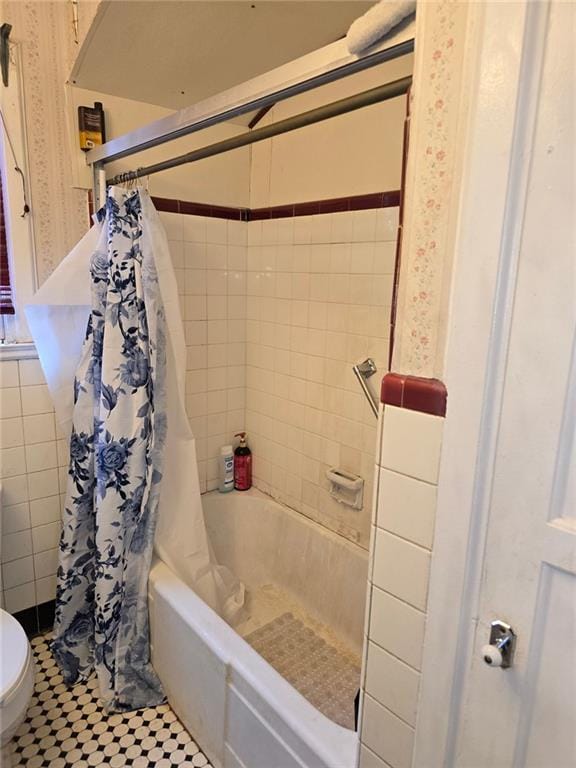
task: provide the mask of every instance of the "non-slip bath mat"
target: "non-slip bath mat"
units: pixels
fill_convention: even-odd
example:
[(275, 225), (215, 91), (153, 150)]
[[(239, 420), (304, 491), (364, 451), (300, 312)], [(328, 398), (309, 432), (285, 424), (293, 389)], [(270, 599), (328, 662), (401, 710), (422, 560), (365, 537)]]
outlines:
[(353, 663), (347, 656), (327, 642), (290, 613), (285, 613), (247, 636), (246, 641), (310, 702), (325, 715), (338, 724), (350, 729), (354, 729), (354, 699), (360, 684), (360, 666)]

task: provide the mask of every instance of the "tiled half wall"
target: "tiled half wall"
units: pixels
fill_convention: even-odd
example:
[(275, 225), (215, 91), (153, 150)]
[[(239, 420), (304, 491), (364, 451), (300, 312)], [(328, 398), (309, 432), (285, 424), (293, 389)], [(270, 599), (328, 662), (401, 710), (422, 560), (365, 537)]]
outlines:
[(0, 481), (2, 485), (2, 539), (1, 546), (2, 602), (4, 608), (12, 613), (18, 613), (48, 604), (55, 598), (55, 577), (58, 557), (57, 550), (60, 531), (61, 505), (66, 486), (68, 458), (67, 442), (57, 428), (52, 405), (38, 359), (22, 359), (0, 361)]
[(372, 524), (371, 557), (367, 606), (361, 734), (360, 768), (411, 768), (426, 622), (429, 574), (433, 545), (439, 463), (446, 402), (446, 390), (440, 381), (388, 373), (382, 384), (383, 414), (377, 461), (377, 484)]

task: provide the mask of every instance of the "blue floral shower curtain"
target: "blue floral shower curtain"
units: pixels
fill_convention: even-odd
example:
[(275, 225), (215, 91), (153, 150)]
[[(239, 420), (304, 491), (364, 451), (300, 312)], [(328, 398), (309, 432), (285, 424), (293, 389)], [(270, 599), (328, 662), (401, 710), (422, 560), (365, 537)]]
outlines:
[(165, 318), (154, 260), (142, 246), (142, 213), (140, 191), (111, 188), (101, 216), (102, 226), (99, 244), (91, 259), (92, 305), (84, 346), (74, 385), (73, 425), (70, 444), (70, 466), (61, 542), (53, 651), (68, 685), (87, 678), (95, 668), (106, 708), (118, 711), (156, 705), (164, 699), (161, 685), (150, 663), (147, 584), (152, 555), (166, 430), (165, 378), (166, 366), (166, 335)]

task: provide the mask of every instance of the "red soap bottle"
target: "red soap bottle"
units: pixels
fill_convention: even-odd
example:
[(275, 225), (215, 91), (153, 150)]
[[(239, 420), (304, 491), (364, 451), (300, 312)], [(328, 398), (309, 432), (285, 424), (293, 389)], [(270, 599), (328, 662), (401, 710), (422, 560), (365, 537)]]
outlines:
[(234, 489), (244, 491), (250, 489), (252, 485), (252, 456), (251, 451), (247, 445), (245, 432), (241, 432), (234, 435), (241, 438), (239, 444), (234, 452)]

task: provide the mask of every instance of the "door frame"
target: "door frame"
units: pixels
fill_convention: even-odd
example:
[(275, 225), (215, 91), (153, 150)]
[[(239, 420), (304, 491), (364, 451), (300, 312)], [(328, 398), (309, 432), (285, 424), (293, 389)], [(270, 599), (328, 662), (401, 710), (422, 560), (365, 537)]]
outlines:
[(436, 524), (431, 569), (427, 620), (413, 766), (455, 768), (464, 688), (479, 618), (479, 601), (499, 424), (522, 231), (548, 24), (550, 0), (472, 4), (473, 21), (468, 28), (466, 46), (478, 53), (464, 87), (470, 88), (471, 111), (463, 141), (463, 165), (454, 249), (454, 258), (444, 367), (448, 398), (439, 477)]

